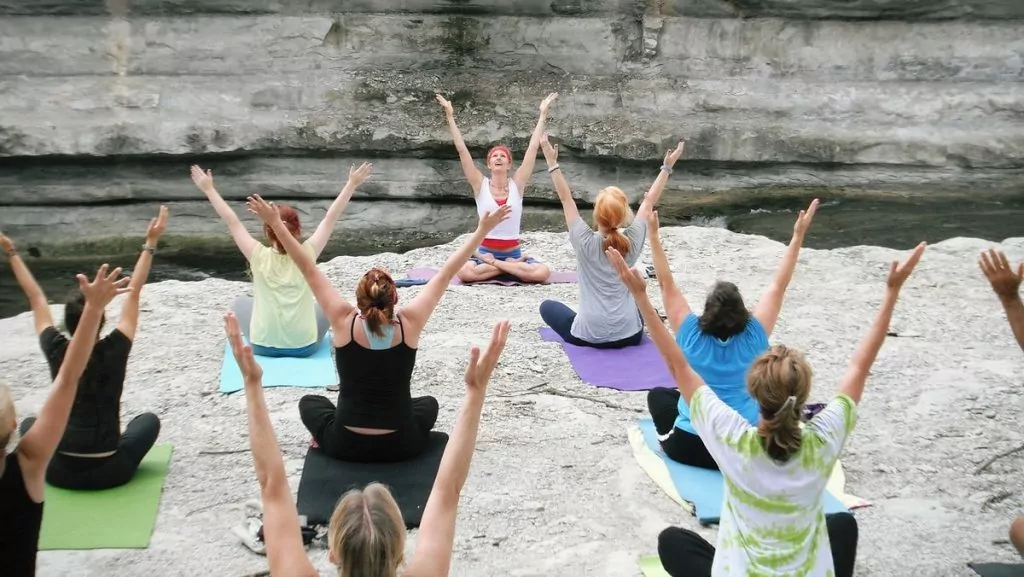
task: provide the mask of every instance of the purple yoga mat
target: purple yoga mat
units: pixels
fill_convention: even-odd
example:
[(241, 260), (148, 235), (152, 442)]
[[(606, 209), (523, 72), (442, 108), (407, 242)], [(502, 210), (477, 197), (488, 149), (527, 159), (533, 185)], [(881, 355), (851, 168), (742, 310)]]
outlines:
[[(451, 282), (452, 285), (479, 285), (488, 284), (506, 286), (530, 286), (541, 283), (529, 283), (513, 280), (490, 280), (473, 283), (464, 283), (456, 275)], [(577, 275), (575, 272), (563, 271), (553, 271), (546, 284), (577, 283)], [(438, 269), (425, 268), (415, 268), (408, 271), (405, 278), (413, 279), (429, 279), (438, 273)]]
[(664, 360), (651, 339), (645, 334), (640, 345), (616, 349), (599, 349), (568, 344), (549, 327), (543, 327), (539, 329), (542, 340), (561, 344), (578, 376), (587, 384), (624, 391), (644, 391), (659, 387), (676, 388), (675, 383)]

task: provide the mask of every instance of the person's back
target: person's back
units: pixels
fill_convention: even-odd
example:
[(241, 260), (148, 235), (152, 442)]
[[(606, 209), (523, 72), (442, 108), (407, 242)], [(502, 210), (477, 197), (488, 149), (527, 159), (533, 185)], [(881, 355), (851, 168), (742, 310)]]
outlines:
[[(683, 351), (693, 368), (724, 403), (742, 415), (750, 425), (756, 425), (759, 418), (757, 402), (752, 398), (747, 388), (746, 375), (751, 363), (769, 347), (768, 335), (756, 317), (749, 316), (743, 329), (738, 333), (724, 339), (702, 330), (700, 317), (692, 313), (685, 318), (676, 335), (676, 342)], [(690, 409), (681, 398), (678, 404), (679, 415), (674, 426), (690, 433), (696, 433), (691, 421)]]
[[(693, 422), (706, 446), (718, 464), (725, 478), (724, 497), (714, 564), (714, 574), (824, 575), (833, 570), (833, 560), (824, 510), (824, 491), (847, 436), (854, 429), (856, 408), (849, 397), (838, 396), (800, 431), (799, 448), (784, 461), (773, 459), (767, 452), (758, 431), (716, 397), (708, 386), (697, 390), (692, 399)], [(795, 404), (782, 410), (795, 410)]]
[[(569, 237), (577, 258), (577, 269), (580, 301), (579, 309), (571, 329), (572, 334), (581, 339), (592, 342), (616, 341), (637, 334), (642, 328), (642, 322), (633, 297), (618, 279), (614, 269), (605, 254), (605, 235), (591, 229), (583, 219), (577, 219), (570, 228)], [(628, 250), (622, 254), (628, 265), (633, 266), (641, 254), (646, 234), (646, 222), (639, 219), (634, 219), (620, 234), (628, 241)]]
[[(289, 256), (270, 247), (257, 243), (254, 247), (249, 261), (253, 280), (253, 305), (249, 336), (251, 342), (259, 346), (277, 349), (302, 349), (318, 342), (319, 336), (314, 296), (302, 273)], [(314, 256), (315, 251), (310, 239), (301, 244), (303, 249)]]

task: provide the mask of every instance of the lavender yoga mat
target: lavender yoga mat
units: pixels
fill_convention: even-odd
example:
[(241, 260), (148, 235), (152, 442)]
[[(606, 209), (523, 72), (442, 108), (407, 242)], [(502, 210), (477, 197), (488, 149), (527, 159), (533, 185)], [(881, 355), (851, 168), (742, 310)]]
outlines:
[(675, 384), (664, 361), (652, 340), (645, 334), (640, 345), (618, 349), (599, 349), (568, 344), (549, 327), (543, 327), (539, 329), (542, 340), (561, 344), (579, 377), (587, 384), (624, 391), (644, 391), (659, 387), (675, 388)]
[[(506, 286), (528, 286), (538, 284), (558, 284), (573, 283), (577, 282), (577, 273), (569, 271), (553, 271), (546, 283), (529, 283), (521, 281), (505, 275), (489, 280), (472, 283), (464, 283), (457, 276), (453, 278), (451, 285), (479, 285), (488, 284)], [(430, 268), (416, 268), (408, 271), (406, 275), (406, 279), (417, 279), (428, 280), (438, 273), (438, 269)]]

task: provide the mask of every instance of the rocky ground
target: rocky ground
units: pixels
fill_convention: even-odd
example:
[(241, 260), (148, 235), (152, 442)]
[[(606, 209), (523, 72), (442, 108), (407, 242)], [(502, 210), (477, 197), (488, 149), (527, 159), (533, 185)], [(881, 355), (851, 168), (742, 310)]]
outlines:
[[(657, 532), (671, 523), (696, 529), (697, 523), (657, 489), (636, 464), (627, 445), (626, 428), (645, 414), (645, 395), (591, 388), (579, 381), (559, 346), (540, 341), (537, 307), (544, 297), (576, 302), (574, 285), (537, 287), (453, 287), (437, 309), (423, 339), (413, 392), (437, 395), (442, 407), (437, 428), (450, 432), (463, 389), (461, 377), (470, 344), (484, 344), (498, 315), (510, 316), (514, 328), (485, 406), (478, 447), (460, 507), (452, 576), (638, 576), (637, 557), (655, 552)], [(1015, 559), (1005, 537), (1009, 522), (1024, 509), (1024, 456), (1002, 458), (980, 475), (974, 472), (988, 457), (1024, 442), (1020, 424), (1024, 357), (1010, 334), (1002, 312), (976, 264), (977, 252), (991, 243), (959, 237), (930, 247), (897, 306), (890, 338), (879, 356), (862, 405), (859, 425), (844, 455), (849, 491), (875, 504), (856, 513), (861, 529), (858, 576), (971, 576), (967, 561)], [(163, 282), (144, 289), (142, 318), (124, 396), (125, 416), (151, 409), (163, 417), (162, 440), (176, 446), (155, 532), (148, 550), (125, 551), (49, 552), (40, 555), (40, 576), (245, 575), (266, 569), (266, 562), (238, 544), (229, 529), (242, 518), (241, 503), (258, 495), (250, 454), (203, 454), (247, 448), (244, 398), (239, 394), (224, 397), (216, 391), (224, 341), (220, 315), (246, 285), (212, 279), (199, 282)], [(905, 252), (860, 246), (833, 250), (804, 250), (773, 340), (806, 350), (817, 374), (813, 400), (827, 400), (881, 298), (887, 263)], [(662, 231), (678, 280), (697, 309), (714, 279), (732, 279), (745, 291), (750, 307), (769, 281), (784, 247), (777, 242), (718, 229), (689, 227)], [(47, 373), (27, 314), (1, 321), (0, 375), (14, 388), (20, 417), (34, 414), (47, 395)], [(343, 293), (350, 296), (360, 274), (373, 263), (398, 273), (415, 265), (439, 265), (453, 247), (448, 244), (407, 253), (338, 258), (322, 266)], [(274, 389), (265, 392), (294, 490), (297, 486), (308, 434), (299, 421), (296, 402), (308, 390)], [(529, 248), (561, 270), (575, 266), (564, 234), (528, 234)], [(540, 383), (588, 400), (525, 392)], [(1013, 260), (1024, 258), (1024, 239), (1012, 239), (1003, 244)], [(312, 552), (324, 575), (332, 574), (323, 549)], [(653, 284), (648, 291), (660, 307), (659, 292)], [(419, 289), (408, 288), (400, 296), (406, 301)]]

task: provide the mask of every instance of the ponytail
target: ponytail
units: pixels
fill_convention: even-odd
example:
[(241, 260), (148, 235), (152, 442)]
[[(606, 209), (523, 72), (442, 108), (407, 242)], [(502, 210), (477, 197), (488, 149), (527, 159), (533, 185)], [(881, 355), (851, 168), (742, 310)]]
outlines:
[(599, 192), (594, 205), (594, 219), (596, 227), (604, 234), (603, 249), (615, 248), (623, 256), (629, 253), (631, 247), (629, 239), (623, 235), (619, 229), (627, 220), (630, 215), (628, 200), (624, 192), (616, 187), (608, 187)]
[(803, 407), (809, 396), (813, 371), (800, 351), (776, 344), (753, 362), (747, 374), (747, 384), (750, 394), (759, 404), (761, 416), (757, 429), (763, 449), (774, 461), (786, 462), (801, 449), (802, 443), (801, 416)]
[(356, 294), (358, 308), (368, 327), (372, 333), (382, 338), (385, 334), (384, 328), (390, 324), (394, 317), (394, 309), (398, 299), (398, 292), (393, 280), (387, 272), (381, 269), (373, 268), (365, 274), (357, 287)]

